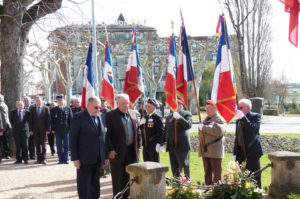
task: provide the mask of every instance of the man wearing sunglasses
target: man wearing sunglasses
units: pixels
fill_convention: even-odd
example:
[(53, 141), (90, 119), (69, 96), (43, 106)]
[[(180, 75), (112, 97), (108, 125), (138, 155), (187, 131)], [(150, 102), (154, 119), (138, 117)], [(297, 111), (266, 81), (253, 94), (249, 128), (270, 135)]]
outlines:
[(103, 164), (108, 165), (109, 162), (108, 157), (108, 152), (105, 146), (105, 116), (100, 112), (101, 100), (97, 97), (89, 97), (87, 104), (87, 109), (76, 114), (74, 116), (71, 122), (70, 133), (70, 140), (71, 158), (77, 170), (77, 188), (78, 194), (80, 199), (99, 198), (100, 196), (100, 185), (99, 181), (100, 175), (100, 166)]
[[(259, 133), (260, 126), (261, 122), (261, 115), (257, 113), (251, 112), (252, 104), (249, 99), (240, 99), (239, 104), (237, 112), (236, 131), (234, 146), (234, 150), (233, 154), (235, 160), (239, 162), (240, 164), (245, 161), (246, 163), (246, 167), (250, 172), (254, 172), (260, 169), (260, 158), (263, 154)], [(260, 174), (255, 177), (258, 187), (261, 188), (261, 176)]]

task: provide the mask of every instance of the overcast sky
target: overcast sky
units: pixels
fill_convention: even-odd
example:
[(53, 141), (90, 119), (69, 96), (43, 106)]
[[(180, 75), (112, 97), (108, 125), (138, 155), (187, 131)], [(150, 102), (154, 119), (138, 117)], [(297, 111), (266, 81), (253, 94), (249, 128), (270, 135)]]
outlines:
[[(179, 27), (181, 22), (180, 18), (179, 9), (181, 6), (188, 35), (199, 36), (214, 35), (215, 33), (219, 14), (222, 13), (222, 9), (217, 0), (127, 0), (113, 0), (107, 1), (99, 0), (95, 0), (95, 17), (96, 23), (101, 23), (112, 24), (117, 18), (121, 12), (128, 23), (135, 21), (156, 28), (159, 36), (169, 36), (171, 32), (171, 20), (175, 20), (175, 34), (179, 34)], [(274, 59), (273, 70), (273, 76), (279, 78), (283, 71), (291, 83), (295, 82), (300, 83), (300, 50), (289, 43), (288, 38), (289, 14), (284, 12), (284, 5), (278, 0), (270, 0), (273, 9), (272, 16), (272, 50)], [(38, 23), (43, 30), (52, 30), (59, 26), (63, 26), (67, 24), (85, 24), (91, 21), (92, 16), (91, 7), (91, 0), (87, 1), (75, 0), (78, 4), (71, 3), (67, 0), (64, 0), (62, 8), (55, 16), (48, 16), (47, 18), (52, 20), (43, 20)], [(34, 41), (37, 37), (40, 42), (42, 38), (46, 38), (48, 32), (43, 31), (39, 28), (34, 28), (30, 35), (30, 40)], [(229, 34), (234, 34), (228, 17), (225, 11), (225, 15), (229, 29)], [(56, 20), (58, 15), (60, 20)]]

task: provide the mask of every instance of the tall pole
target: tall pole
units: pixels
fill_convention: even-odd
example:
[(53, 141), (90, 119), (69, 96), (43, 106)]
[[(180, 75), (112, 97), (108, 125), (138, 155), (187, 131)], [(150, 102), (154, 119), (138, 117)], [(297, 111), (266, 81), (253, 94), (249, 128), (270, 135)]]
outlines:
[(97, 58), (97, 54), (96, 37), (96, 27), (95, 22), (94, 5), (94, 0), (90, 1), (92, 2), (92, 24), (93, 40), (93, 67), (95, 72), (95, 76), (94, 80), (95, 78), (96, 90), (96, 95), (97, 97), (99, 92), (98, 75)]

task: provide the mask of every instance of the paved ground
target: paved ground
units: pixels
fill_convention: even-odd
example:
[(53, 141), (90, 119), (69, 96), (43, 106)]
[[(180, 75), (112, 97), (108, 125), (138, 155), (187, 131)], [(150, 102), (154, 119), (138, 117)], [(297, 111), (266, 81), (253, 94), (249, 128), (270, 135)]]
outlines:
[[(285, 133), (300, 134), (300, 117), (291, 117), (273, 116), (263, 116), (262, 122), (260, 130), (261, 133)], [(234, 122), (227, 126), (227, 132), (235, 132), (235, 130), (236, 126)], [(197, 124), (193, 124), (191, 131), (196, 133), (198, 126)]]
[[(48, 161), (47, 165), (34, 164), (33, 160), (30, 161), (28, 165), (22, 164), (13, 164), (15, 161), (15, 159), (8, 159), (10, 160), (3, 159), (0, 165), (0, 199), (19, 198), (19, 199), (32, 198), (40, 199), (44, 198), (39, 194), (43, 193), (47, 196), (46, 198), (62, 199), (73, 198), (78, 198), (77, 194), (76, 179), (76, 171), (73, 164), (65, 165), (67, 164), (57, 164), (58, 161), (56, 156), (50, 156), (47, 153)], [(101, 199), (112, 199), (111, 178), (100, 178), (101, 186)], [(16, 197), (20, 195), (25, 195), (22, 193), (30, 193), (31, 197)]]

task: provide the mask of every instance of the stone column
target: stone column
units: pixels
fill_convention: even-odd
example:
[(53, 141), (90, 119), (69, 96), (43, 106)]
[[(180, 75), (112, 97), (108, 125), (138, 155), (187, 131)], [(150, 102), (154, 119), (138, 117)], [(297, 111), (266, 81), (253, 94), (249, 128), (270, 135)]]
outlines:
[(130, 179), (136, 179), (136, 181), (131, 185), (130, 190), (130, 199), (165, 199), (166, 197), (166, 192), (165, 173), (169, 170), (168, 166), (163, 165), (159, 163), (153, 162), (144, 162), (140, 163), (137, 163), (127, 166), (126, 170), (130, 175)]
[(300, 155), (296, 153), (284, 151), (279, 151), (281, 152), (274, 152), (269, 154), (268, 157), (271, 161), (272, 162), (271, 179), (271, 183), (269, 189), (269, 195), (279, 199), (286, 198), (286, 197), (289, 193), (293, 193), (300, 194)]

